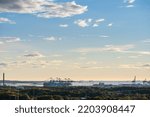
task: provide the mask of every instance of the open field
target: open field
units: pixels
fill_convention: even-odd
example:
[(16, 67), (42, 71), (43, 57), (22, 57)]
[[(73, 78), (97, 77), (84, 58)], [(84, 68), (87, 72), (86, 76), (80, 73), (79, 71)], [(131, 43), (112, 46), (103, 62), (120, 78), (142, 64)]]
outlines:
[(85, 100), (83, 99), (92, 100), (149, 100), (150, 98), (150, 87), (139, 87), (141, 88), (133, 87), (121, 87), (107, 88), (89, 87), (53, 87), (49, 88), (37, 87), (19, 87), (21, 88), (13, 87), (0, 87), (0, 99), (3, 100)]

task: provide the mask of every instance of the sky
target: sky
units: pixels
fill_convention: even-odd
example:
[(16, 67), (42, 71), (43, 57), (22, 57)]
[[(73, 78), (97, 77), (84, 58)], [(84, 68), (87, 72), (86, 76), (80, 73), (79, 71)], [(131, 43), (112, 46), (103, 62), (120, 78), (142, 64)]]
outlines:
[(150, 0), (73, 0), (0, 0), (0, 75), (4, 72), (6, 73), (6, 79), (11, 80), (38, 80), (42, 81), (52, 77), (70, 78), (73, 80), (115, 80), (132, 80), (136, 74), (138, 80), (144, 80), (145, 78), (150, 81), (150, 12)]

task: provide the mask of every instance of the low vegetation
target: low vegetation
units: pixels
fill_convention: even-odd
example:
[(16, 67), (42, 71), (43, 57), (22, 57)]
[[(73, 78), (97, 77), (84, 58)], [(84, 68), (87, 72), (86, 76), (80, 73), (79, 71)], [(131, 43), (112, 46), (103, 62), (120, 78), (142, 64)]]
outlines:
[(24, 87), (20, 88), (12, 87), (0, 87), (0, 100), (86, 100), (84, 99), (89, 100), (150, 100), (150, 87), (139, 87), (141, 88), (133, 87), (121, 87), (107, 88), (89, 87), (52, 87), (48, 88), (40, 87)]

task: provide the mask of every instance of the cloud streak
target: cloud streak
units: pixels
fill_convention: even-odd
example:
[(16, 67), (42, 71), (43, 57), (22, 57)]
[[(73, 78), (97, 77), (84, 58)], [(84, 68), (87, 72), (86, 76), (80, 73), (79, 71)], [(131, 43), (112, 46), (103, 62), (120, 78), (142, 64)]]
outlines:
[(20, 42), (22, 40), (18, 37), (0, 37), (0, 42), (1, 40), (0, 44), (9, 43)]
[(95, 47), (91, 48), (78, 48), (72, 51), (77, 52), (82, 54), (85, 53), (90, 53), (105, 52), (114, 52), (118, 53), (131, 54), (135, 54), (139, 56), (140, 55), (145, 55), (149, 56), (150, 54), (150, 52), (148, 51), (133, 51), (129, 50), (132, 49), (136, 46), (130, 44), (128, 45), (105, 45), (104, 47), (100, 48), (93, 48)]
[(15, 24), (17, 23), (7, 18), (1, 17), (0, 18), (0, 23), (7, 23), (11, 24)]
[(47, 37), (42, 40), (51, 41), (61, 41), (62, 39), (63, 38), (59, 37), (49, 36), (51, 37)]
[(116, 45), (118, 46), (110, 45), (106, 45), (102, 48), (79, 48), (75, 50), (76, 52), (83, 53), (87, 53), (100, 52), (123, 52), (130, 49), (134, 48), (134, 45), (118, 45), (120, 46)]
[(59, 27), (66, 28), (70, 25), (67, 24), (60, 24)]

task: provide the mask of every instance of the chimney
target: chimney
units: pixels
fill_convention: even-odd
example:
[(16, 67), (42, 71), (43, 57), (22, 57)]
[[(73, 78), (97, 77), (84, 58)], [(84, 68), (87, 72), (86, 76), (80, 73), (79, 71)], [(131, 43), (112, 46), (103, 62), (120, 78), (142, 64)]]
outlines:
[(3, 73), (3, 86), (5, 86), (5, 73)]

